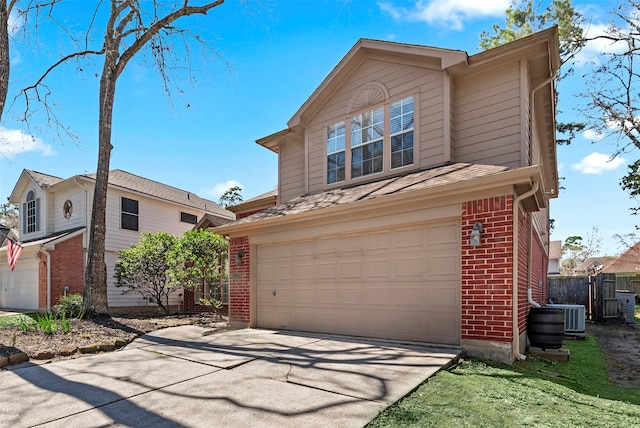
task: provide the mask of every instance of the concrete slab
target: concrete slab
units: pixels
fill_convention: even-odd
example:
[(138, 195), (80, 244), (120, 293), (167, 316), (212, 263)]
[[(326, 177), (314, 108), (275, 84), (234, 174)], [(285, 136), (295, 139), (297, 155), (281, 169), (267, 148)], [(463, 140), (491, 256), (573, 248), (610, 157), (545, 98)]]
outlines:
[(249, 375), (298, 384), (343, 395), (390, 404), (401, 398), (456, 357), (457, 353), (448, 350), (408, 345), (392, 345), (382, 342), (361, 342), (341, 339), (335, 340), (325, 339), (283, 352), (278, 352), (267, 357), (249, 362), (235, 370)]
[(209, 427), (213, 426), (228, 427), (356, 427), (371, 419), (387, 406), (383, 404), (350, 398), (314, 389), (271, 380), (258, 379), (231, 371), (220, 371), (188, 382), (138, 396), (124, 402), (118, 402), (105, 407), (52, 422), (46, 427), (80, 427), (120, 425), (151, 428), (183, 426), (196, 427)]
[(217, 371), (219, 369), (199, 364), (187, 362), (161, 355), (135, 349), (124, 352), (107, 353), (44, 365), (30, 365), (16, 370), (0, 372), (0, 385), (2, 385), (2, 405), (0, 405), (0, 427), (19, 427), (35, 425), (111, 403), (127, 399), (152, 390), (165, 387), (184, 380)]
[(324, 335), (249, 329), (204, 336), (201, 327), (183, 326), (159, 331), (141, 337), (121, 351), (1, 372), (2, 402), (0, 409), (0, 426), (19, 427), (43, 424), (47, 426), (86, 427), (111, 425), (144, 427), (185, 426), (275, 426), (279, 427), (362, 426), (388, 405), (403, 396), (456, 356), (456, 351)]

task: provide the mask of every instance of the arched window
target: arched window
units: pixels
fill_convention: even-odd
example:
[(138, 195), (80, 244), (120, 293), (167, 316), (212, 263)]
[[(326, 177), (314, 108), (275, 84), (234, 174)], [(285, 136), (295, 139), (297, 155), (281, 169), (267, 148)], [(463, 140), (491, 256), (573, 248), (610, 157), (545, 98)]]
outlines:
[(23, 205), (23, 228), (26, 233), (32, 233), (40, 230), (40, 199), (36, 197), (36, 193), (32, 190), (27, 193), (26, 201)]

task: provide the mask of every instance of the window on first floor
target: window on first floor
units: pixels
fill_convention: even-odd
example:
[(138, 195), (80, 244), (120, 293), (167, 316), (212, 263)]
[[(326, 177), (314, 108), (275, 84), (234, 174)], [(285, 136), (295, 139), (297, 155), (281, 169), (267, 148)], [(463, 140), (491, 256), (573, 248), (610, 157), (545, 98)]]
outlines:
[(350, 117), (346, 120), (329, 125), (326, 130), (327, 166), (327, 184), (337, 183), (343, 181), (348, 177), (354, 179), (414, 164), (414, 96), (408, 96), (401, 99), (381, 105)]
[(138, 231), (139, 229), (139, 210), (138, 201), (124, 197), (121, 197), (121, 228), (129, 230)]

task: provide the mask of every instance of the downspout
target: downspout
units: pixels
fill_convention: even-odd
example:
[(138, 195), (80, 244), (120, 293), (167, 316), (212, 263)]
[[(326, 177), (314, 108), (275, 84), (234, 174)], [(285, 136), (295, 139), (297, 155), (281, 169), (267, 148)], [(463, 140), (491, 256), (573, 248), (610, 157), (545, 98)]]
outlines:
[(532, 290), (531, 286), (532, 278), (532, 269), (533, 257), (532, 250), (533, 244), (532, 246), (533, 226), (532, 221), (529, 221), (528, 228), (528, 250), (527, 273), (527, 300), (532, 306), (538, 308), (542, 306), (534, 301), (532, 295)]
[(512, 296), (512, 355), (519, 360), (524, 360), (526, 357), (519, 352), (520, 344), (519, 336), (518, 315), (518, 257), (519, 253), (518, 248), (519, 210), (519, 205), (522, 200), (534, 194), (538, 191), (539, 185), (539, 181), (534, 181), (531, 189), (515, 199), (513, 203), (513, 236), (512, 240), (513, 244), (513, 261)]

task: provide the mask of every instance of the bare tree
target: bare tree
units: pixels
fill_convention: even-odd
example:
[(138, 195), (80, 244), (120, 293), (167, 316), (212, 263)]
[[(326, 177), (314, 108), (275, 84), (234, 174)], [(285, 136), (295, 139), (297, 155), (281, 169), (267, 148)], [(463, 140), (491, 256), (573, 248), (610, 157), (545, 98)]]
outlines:
[[(143, 48), (150, 47), (155, 64), (167, 90), (168, 70), (166, 58), (172, 51), (171, 38), (175, 36), (185, 43), (191, 41), (206, 44), (200, 37), (186, 29), (174, 25), (181, 18), (197, 14), (207, 15), (210, 10), (222, 4), (224, 0), (196, 2), (188, 0), (142, 2), (138, 0), (103, 0), (98, 3), (84, 41), (84, 48), (63, 57), (45, 71), (38, 81), (23, 92), (28, 105), (30, 92), (36, 92), (35, 99), (42, 100), (37, 93), (47, 75), (60, 65), (74, 59), (95, 56), (103, 56), (104, 60), (100, 77), (99, 92), (99, 105), (98, 158), (90, 228), (88, 260), (85, 276), (84, 303), (84, 315), (89, 316), (108, 316), (107, 287), (107, 272), (105, 260), (105, 237), (106, 229), (105, 220), (110, 158), (112, 148), (111, 141), (113, 108), (117, 81), (127, 65)], [(90, 35), (104, 4), (109, 6), (108, 18), (105, 25), (102, 46), (97, 49), (89, 48), (91, 40)]]
[[(640, 71), (635, 63), (640, 53), (640, 0), (622, 0), (620, 5), (612, 9), (610, 23), (605, 33), (586, 40), (597, 41), (606, 46), (606, 51), (601, 53), (601, 62), (585, 75), (587, 89), (582, 94), (588, 101), (582, 113), (587, 119), (589, 127), (604, 137), (616, 140), (617, 148), (612, 157), (640, 148)], [(640, 194), (640, 159), (629, 166), (628, 174), (621, 179), (621, 187), (636, 199)], [(640, 207), (631, 208), (637, 215)]]

